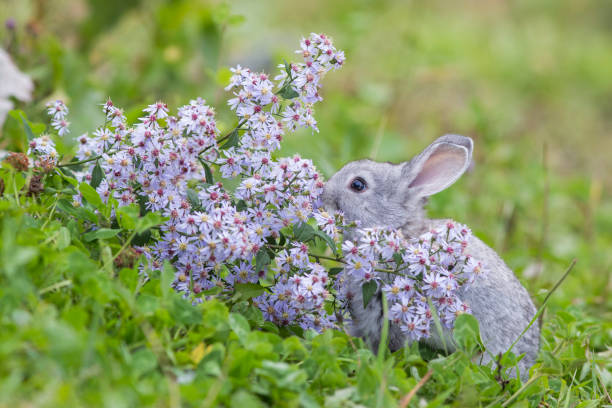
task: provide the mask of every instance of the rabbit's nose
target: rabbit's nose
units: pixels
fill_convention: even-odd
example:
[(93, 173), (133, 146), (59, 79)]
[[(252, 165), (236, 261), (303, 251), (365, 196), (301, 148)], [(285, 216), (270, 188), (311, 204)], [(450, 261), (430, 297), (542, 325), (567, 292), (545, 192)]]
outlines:
[(339, 209), (337, 204), (332, 195), (325, 188), (321, 197), (323, 204), (324, 208), (328, 211), (335, 211)]

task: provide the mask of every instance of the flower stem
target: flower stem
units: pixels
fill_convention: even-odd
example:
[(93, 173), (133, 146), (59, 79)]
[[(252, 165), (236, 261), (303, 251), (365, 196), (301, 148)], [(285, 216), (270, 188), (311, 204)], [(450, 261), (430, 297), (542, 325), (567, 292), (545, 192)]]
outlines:
[[(339, 257), (332, 257), (316, 254), (309, 253), (308, 255), (315, 258), (319, 259), (319, 258), (346, 264), (347, 263), (343, 258)], [(285, 246), (272, 244), (264, 244), (268, 247), (274, 249), (291, 249)]]
[(58, 165), (57, 167), (61, 168), (64, 167), (74, 166), (86, 163), (100, 159), (102, 156), (100, 155), (98, 155), (91, 158), (82, 160), (75, 162), (70, 162), (63, 164)]
[(101, 158), (106, 153), (113, 154), (117, 152), (110, 153), (111, 150), (117, 141), (115, 139), (108, 147), (108, 148), (104, 150), (102, 154), (92, 157), (88, 159), (84, 159), (76, 162), (71, 162), (55, 166), (59, 168), (78, 165), (86, 163), (97, 160)]
[[(217, 143), (218, 144), (224, 141), (229, 138), (231, 134), (235, 131), (240, 130), (241, 126), (248, 120), (244, 119), (240, 121), (236, 127), (232, 128), (233, 129), (216, 141)], [(209, 145), (209, 146), (205, 148), (198, 153), (198, 156), (209, 150), (212, 146), (213, 145)]]
[(324, 259), (333, 261), (345, 264), (348, 263), (341, 258), (330, 257), (316, 254), (310, 254), (309, 252), (309, 256), (313, 257), (317, 259)]

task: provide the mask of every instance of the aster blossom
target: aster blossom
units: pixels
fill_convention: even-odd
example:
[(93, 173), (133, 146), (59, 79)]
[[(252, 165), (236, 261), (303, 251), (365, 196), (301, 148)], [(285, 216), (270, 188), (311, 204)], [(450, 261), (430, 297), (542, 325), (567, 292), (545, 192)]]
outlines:
[[(77, 138), (77, 161), (57, 167), (77, 165), (82, 169), (72, 173), (79, 181), (93, 186), (113, 218), (118, 218), (122, 207), (130, 206), (141, 213), (154, 212), (163, 215), (165, 222), (152, 232), (152, 237), (135, 248), (142, 255), (140, 269), (144, 280), (169, 262), (175, 269), (172, 288), (195, 304), (214, 296), (230, 301), (258, 289), (256, 295), (245, 295), (249, 303), (259, 309), (265, 319), (279, 325), (321, 330), (338, 325), (338, 317), (347, 318), (348, 283), (357, 281), (365, 290), (381, 289), (389, 301), (389, 319), (414, 340), (430, 336), (431, 324), (437, 316), (445, 327), (452, 327), (457, 314), (469, 312), (469, 306), (460, 301), (457, 293), (487, 271), (484, 266), (464, 252), (471, 233), (467, 227), (450, 223), (408, 241), (400, 231), (384, 228), (360, 228), (359, 223), (347, 221), (341, 212), (320, 208), (324, 182), (312, 161), (298, 155), (276, 158), (284, 137), (302, 126), (318, 132), (314, 108), (322, 99), (321, 87), (326, 74), (343, 66), (345, 57), (325, 34), (312, 34), (302, 40), (296, 54), (300, 60), (279, 65), (280, 73), (273, 77), (238, 65), (230, 70), (228, 107), (235, 115), (235, 126), (221, 133), (214, 108), (200, 97), (173, 110), (160, 100), (146, 107), (135, 123), (129, 123), (123, 111), (109, 99), (101, 105), (106, 124)], [(52, 137), (47, 134), (31, 140), (29, 154), (57, 165), (58, 157)], [(69, 133), (68, 108), (59, 100), (47, 105), (53, 130), (61, 137)], [(88, 205), (87, 199), (77, 192), (70, 198), (74, 207)]]
[[(203, 301), (212, 287), (222, 291), (219, 296), (230, 296), (240, 285), (259, 284), (264, 279), (272, 281), (261, 296), (252, 300), (268, 319), (283, 325), (291, 324), (319, 330), (332, 325), (335, 318), (323, 308), (333, 297), (326, 269), (310, 256), (307, 243), (287, 240), (296, 225), (305, 228), (319, 207), (323, 184), (322, 178), (312, 162), (299, 156), (273, 159), (272, 154), (279, 149), (284, 136), (298, 127), (309, 127), (316, 131), (313, 107), (320, 99), (321, 80), (326, 72), (339, 68), (345, 59), (325, 35), (311, 34), (305, 41), (311, 43), (313, 54), (282, 67), (281, 76), (274, 79), (264, 73), (236, 66), (227, 88), (232, 94), (228, 104), (236, 116), (237, 126), (223, 135), (217, 127), (215, 109), (199, 97), (173, 111), (161, 100), (144, 108), (136, 123), (129, 124), (124, 112), (109, 99), (100, 106), (107, 120), (104, 125), (77, 138), (76, 163), (83, 169), (71, 173), (80, 181), (93, 185), (102, 202), (112, 207), (111, 216), (122, 206), (140, 206), (140, 211), (160, 213), (167, 219), (151, 241), (138, 248), (143, 255), (142, 273), (146, 276), (153, 270), (159, 270), (165, 262), (171, 262), (176, 271), (172, 287), (194, 303)], [(69, 132), (68, 109), (62, 101), (53, 101), (47, 105), (53, 130), (63, 137)], [(58, 162), (52, 137), (42, 136), (30, 142), (30, 154)], [(72, 196), (73, 206), (85, 205), (87, 200), (78, 192)], [(271, 248), (269, 244), (283, 239), (285, 249)], [(236, 188), (226, 189), (224, 182), (236, 178)], [(327, 230), (337, 238), (337, 232), (328, 223)], [(283, 114), (284, 108), (293, 115)]]
[[(389, 302), (389, 319), (395, 324), (410, 338), (414, 340), (429, 337), (436, 312), (442, 325), (451, 329), (458, 314), (470, 312), (469, 306), (461, 301), (458, 296), (459, 289), (469, 286), (475, 280), (475, 274), (485, 273), (484, 266), (465, 252), (471, 233), (468, 227), (450, 222), (442, 227), (435, 228), (415, 238), (405, 240), (400, 231), (387, 228), (359, 228), (352, 231), (353, 240), (343, 242), (342, 249), (347, 263), (342, 273), (354, 281), (364, 284), (372, 280), (378, 282)], [(364, 274), (364, 265), (368, 265), (368, 274)]]

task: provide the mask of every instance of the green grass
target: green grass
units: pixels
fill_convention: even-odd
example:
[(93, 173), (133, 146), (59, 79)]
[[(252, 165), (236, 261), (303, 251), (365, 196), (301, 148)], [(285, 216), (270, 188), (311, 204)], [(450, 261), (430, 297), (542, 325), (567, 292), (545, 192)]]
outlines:
[[(498, 251), (540, 305), (575, 257), (577, 265), (551, 297), (543, 316), (541, 354), (527, 384), (496, 378), (497, 373), (470, 362), (475, 336), (468, 321), (463, 327), (464, 349), (447, 357), (415, 345), (377, 358), (358, 340), (338, 331), (294, 336), (263, 323), (261, 315), (243, 300), (225, 304), (214, 300), (194, 308), (169, 289), (169, 270), (144, 285), (128, 256), (120, 256), (124, 266), (109, 267), (109, 260), (121, 247), (119, 239), (84, 241), (81, 221), (62, 212), (53, 193), (28, 198), (17, 190), (26, 180), (4, 163), (0, 171), (7, 187), (0, 203), (0, 406), (394, 406), (416, 389), (408, 406), (549, 406), (578, 407), (611, 405), (612, 365), (612, 165), (608, 155), (612, 148), (612, 32), (609, 27), (612, 6), (596, 1), (441, 2), (358, 1), (344, 2), (230, 2), (230, 6), (200, 2), (51, 1), (10, 1), (0, 12), (0, 20), (13, 15), (18, 23), (15, 41), (3, 30), (0, 41), (9, 47), (17, 63), (37, 81), (33, 101), (21, 107), (33, 122), (43, 121), (43, 103), (51, 97), (64, 97), (71, 109), (74, 136), (100, 125), (104, 119), (96, 104), (109, 95), (133, 117), (144, 104), (161, 97), (175, 107), (199, 95), (218, 106), (222, 129), (231, 127), (223, 90), (228, 65), (237, 63), (271, 71), (276, 60), (290, 58), (297, 39), (311, 31), (327, 32), (348, 55), (345, 68), (325, 78), (324, 101), (318, 107), (319, 133), (301, 132), (284, 140), (283, 154), (301, 153), (329, 176), (346, 161), (367, 156), (381, 160), (406, 161), (436, 137), (451, 131), (475, 138), (475, 166), (458, 184), (430, 199), (430, 216), (453, 218), (469, 225), (479, 237)], [(10, 117), (2, 129), (0, 149), (23, 150), (23, 124)], [(69, 154), (73, 142), (67, 137), (59, 149)]]

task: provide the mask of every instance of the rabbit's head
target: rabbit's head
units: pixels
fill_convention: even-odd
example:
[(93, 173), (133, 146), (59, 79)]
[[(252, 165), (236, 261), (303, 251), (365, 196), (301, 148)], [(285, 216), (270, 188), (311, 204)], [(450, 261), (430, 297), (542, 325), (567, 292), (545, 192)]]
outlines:
[(418, 232), (424, 224), (423, 206), (427, 197), (445, 189), (456, 181), (468, 167), (471, 160), (473, 145), (472, 138), (456, 135), (445, 135), (436, 140), (422, 152), (410, 161), (398, 164), (374, 162), (366, 159), (348, 163), (327, 181), (323, 194), (323, 202), (326, 208), (333, 210), (337, 209), (342, 210), (348, 220), (360, 220), (363, 227), (388, 226), (394, 228), (401, 228), (406, 232)]

